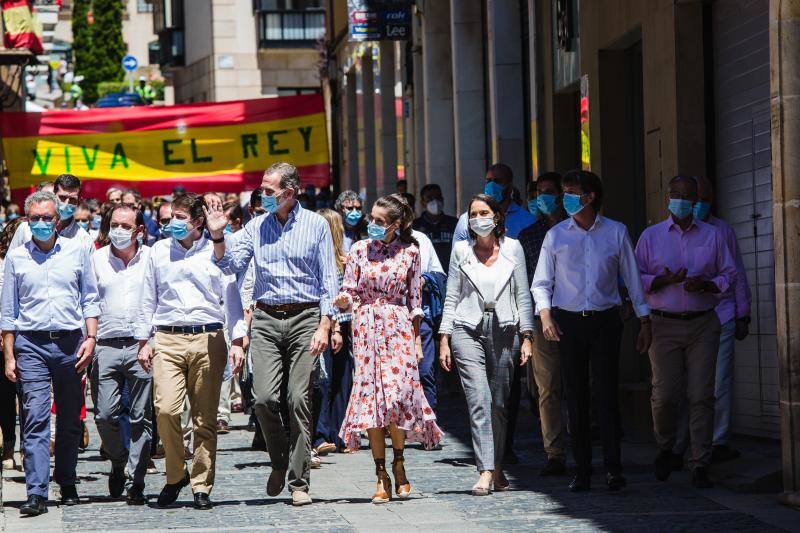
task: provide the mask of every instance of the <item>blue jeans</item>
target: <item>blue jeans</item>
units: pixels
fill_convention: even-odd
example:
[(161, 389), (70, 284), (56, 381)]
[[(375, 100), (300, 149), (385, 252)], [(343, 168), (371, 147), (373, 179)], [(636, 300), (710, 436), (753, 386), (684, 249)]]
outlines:
[(55, 458), (54, 480), (60, 485), (67, 486), (76, 484), (76, 468), (81, 429), (80, 414), (82, 403), (81, 375), (75, 369), (77, 351), (82, 341), (82, 334), (79, 329), (72, 333), (59, 339), (49, 339), (46, 334), (18, 334), (15, 343), (17, 374), (22, 394), (23, 425), (22, 429), (26, 455), (25, 466), (26, 487), (28, 496), (37, 495), (46, 499), (48, 495), (51, 392), (51, 382), (58, 413), (56, 421)]
[(726, 445), (728, 442), (730, 430), (733, 397), (732, 392), (734, 373), (734, 365), (735, 319), (722, 325), (720, 337), (720, 342), (716, 365), (715, 382), (715, 413), (713, 445)]
[(320, 365), (324, 366), (326, 379), (320, 379), (317, 384), (317, 393), (319, 400), (318, 417), (316, 421), (316, 427), (312, 440), (313, 447), (317, 447), (324, 442), (333, 443), (341, 450), (345, 447), (345, 443), (339, 438), (338, 434), (344, 420), (352, 386), (352, 380), (354, 365), (351, 350), (351, 344), (350, 323), (341, 323), (343, 346), (338, 354), (333, 354), (329, 348), (320, 360)]
[(423, 319), (420, 324), (420, 334), (422, 343), (423, 359), (419, 363), (418, 367), (420, 380), (427, 400), (431, 408), (435, 411), (438, 405), (437, 394), (436, 371), (436, 348), (433, 331), (429, 323)]

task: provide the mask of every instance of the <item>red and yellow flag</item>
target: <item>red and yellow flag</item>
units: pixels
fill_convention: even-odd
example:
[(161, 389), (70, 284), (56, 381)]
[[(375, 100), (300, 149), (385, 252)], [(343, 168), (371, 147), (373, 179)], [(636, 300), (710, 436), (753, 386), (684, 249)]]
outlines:
[(86, 197), (103, 197), (109, 187), (135, 187), (145, 196), (169, 194), (175, 185), (181, 184), (189, 191), (238, 192), (255, 188), (260, 184), (264, 169), (277, 161), (287, 161), (297, 166), (304, 184), (327, 186), (330, 182), (329, 158), (323, 98), (320, 94), (278, 98), (156, 107), (134, 107), (36, 113), (0, 113), (0, 130), (13, 198), (18, 201), (24, 198), (37, 183), (53, 179), (62, 173), (70, 173), (82, 180)]
[(43, 47), (42, 26), (32, 8), (30, 0), (1, 0), (0, 6), (3, 12), (4, 32), (4, 47), (9, 48), (29, 48), (35, 55), (43, 54)]

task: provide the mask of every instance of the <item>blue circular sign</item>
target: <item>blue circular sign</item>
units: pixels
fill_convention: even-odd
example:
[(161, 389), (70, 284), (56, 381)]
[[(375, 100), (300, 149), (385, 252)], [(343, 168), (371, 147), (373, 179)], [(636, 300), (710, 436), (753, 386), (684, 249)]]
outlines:
[(123, 68), (127, 71), (133, 71), (137, 69), (138, 65), (138, 60), (132, 55), (125, 55), (122, 60), (122, 64)]

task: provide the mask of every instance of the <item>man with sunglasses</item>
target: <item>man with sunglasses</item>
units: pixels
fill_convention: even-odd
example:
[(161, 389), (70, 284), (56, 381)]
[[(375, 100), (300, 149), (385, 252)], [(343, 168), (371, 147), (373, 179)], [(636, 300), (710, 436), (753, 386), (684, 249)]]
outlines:
[[(206, 210), (207, 226), (214, 244), (214, 254), (220, 268), (227, 273), (241, 272), (253, 259), (255, 272), (254, 300), (255, 308), (252, 329), (252, 354), (257, 416), (262, 428), (272, 463), (272, 470), (267, 486), (267, 495), (277, 496), (285, 487), (287, 476), (294, 506), (310, 504), (311, 410), (311, 383), (318, 364), (318, 356), (327, 348), (333, 311), (332, 299), (339, 289), (331, 234), (325, 218), (301, 207), (297, 199), (300, 188), (300, 178), (296, 167), (287, 163), (276, 163), (265, 171), (260, 190), (262, 206), (268, 213), (249, 222), (232, 250), (226, 251), (224, 229), (228, 222), (223, 212)], [(282, 407), (289, 411), (289, 437), (285, 432), (281, 415)]]
[[(55, 230), (59, 237), (63, 237), (67, 239), (76, 239), (91, 252), (95, 251), (94, 241), (87, 231), (82, 228), (75, 220), (74, 215), (81, 202), (81, 181), (72, 174), (60, 174), (54, 182), (54, 192), (57, 199), (57, 211), (59, 218)], [(9, 246), (10, 250), (30, 241), (32, 236), (29, 223), (22, 223), (18, 228)]]
[(60, 220), (57, 208), (59, 200), (53, 193), (41, 191), (28, 196), (25, 206), (32, 234), (31, 241), (10, 251), (6, 257), (0, 325), (2, 329), (6, 378), (20, 383), (21, 405), (24, 421), (22, 431), (26, 454), (25, 471), (28, 500), (20, 509), (21, 514), (35, 516), (47, 512), (46, 502), (48, 498), (51, 383), (58, 408), (56, 427), (54, 480), (61, 486), (61, 504), (78, 505), (76, 467), (81, 428), (80, 416), (82, 401), (81, 375), (92, 359), (95, 349), (100, 308), (93, 264), (89, 250), (78, 241), (60, 236), (54, 231)]

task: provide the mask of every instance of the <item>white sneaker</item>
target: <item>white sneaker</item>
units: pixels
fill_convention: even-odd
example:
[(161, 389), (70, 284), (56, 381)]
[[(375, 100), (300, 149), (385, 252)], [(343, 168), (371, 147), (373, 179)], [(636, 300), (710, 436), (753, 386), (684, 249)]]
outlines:
[(310, 496), (307, 492), (301, 491), (292, 491), (292, 506), (301, 506), (311, 504), (312, 500)]
[(321, 460), (316, 451), (312, 450), (311, 452), (310, 467), (312, 469), (317, 469), (321, 468)]

